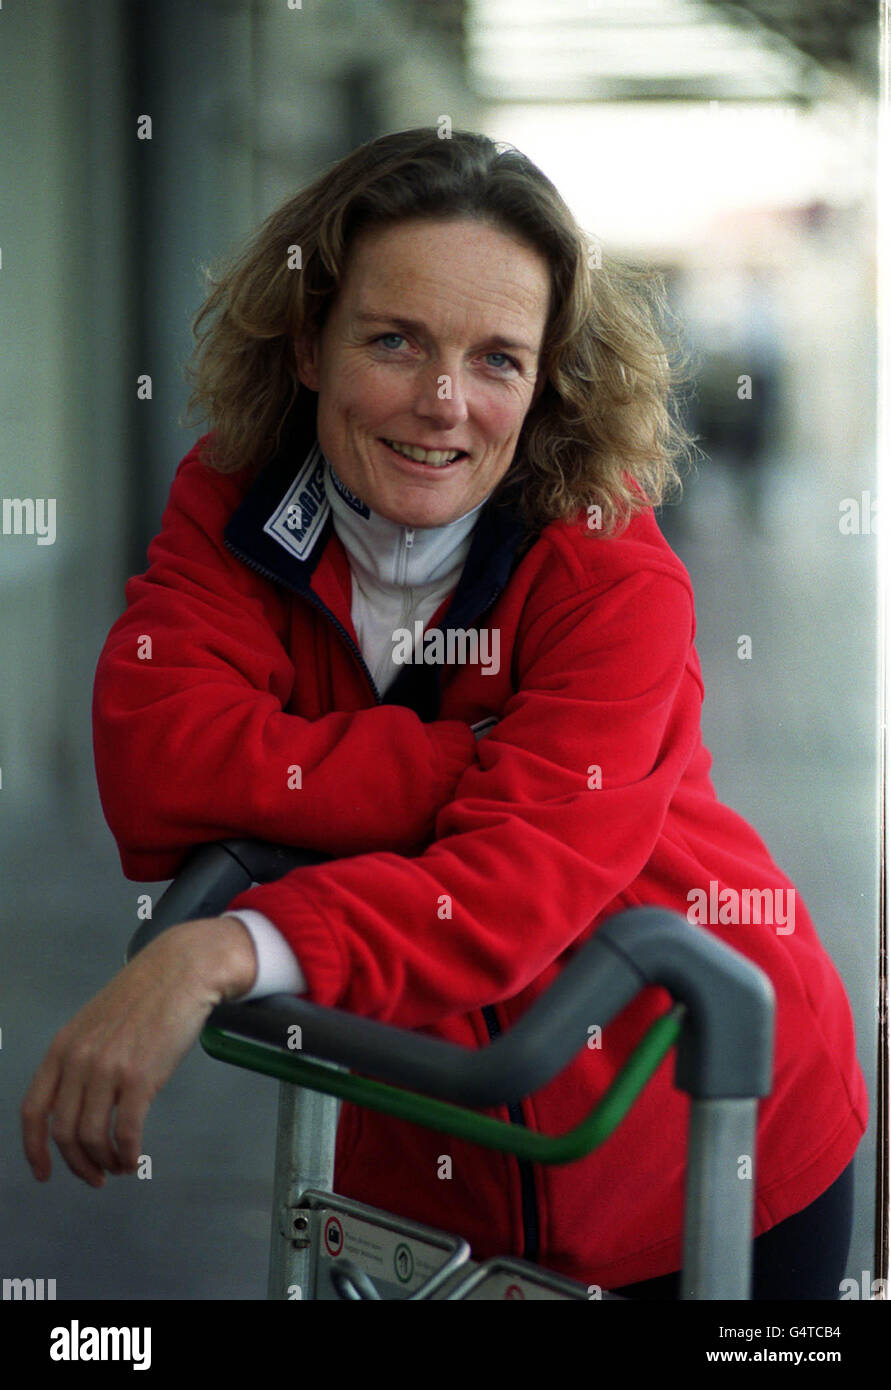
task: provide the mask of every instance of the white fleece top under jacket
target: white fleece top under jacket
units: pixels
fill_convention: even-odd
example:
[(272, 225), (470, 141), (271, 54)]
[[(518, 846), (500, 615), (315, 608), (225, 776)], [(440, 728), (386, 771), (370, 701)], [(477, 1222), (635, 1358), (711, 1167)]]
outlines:
[[(362, 656), (382, 697), (403, 668), (394, 662), (394, 632), (400, 628), (415, 632), (413, 625), (419, 619), (424, 626), (458, 582), (472, 542), (472, 533), (485, 499), (469, 512), (451, 523), (431, 528), (411, 528), (378, 515), (348, 489), (326, 459), (324, 482), (334, 528), (347, 554), (351, 573), (351, 616)], [(252, 935), (259, 966), (253, 987), (238, 998), (243, 1001), (278, 993), (302, 994), (307, 984), (294, 952), (269, 918), (256, 911), (244, 909), (223, 914), (238, 918)]]

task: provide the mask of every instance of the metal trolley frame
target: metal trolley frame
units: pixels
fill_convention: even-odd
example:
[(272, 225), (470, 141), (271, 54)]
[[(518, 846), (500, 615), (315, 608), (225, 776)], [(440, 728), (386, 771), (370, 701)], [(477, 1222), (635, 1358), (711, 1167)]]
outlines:
[[(213, 1010), (199, 1040), (209, 1056), (274, 1077), (280, 1081), (268, 1295), (269, 1299), (618, 1299), (618, 1295), (567, 1279), (527, 1261), (507, 1256), (476, 1262), (466, 1240), (333, 1193), (334, 1151), (340, 1098), (540, 1163), (569, 1163), (586, 1155), (613, 1133), (671, 1047), (677, 1045), (674, 1084), (690, 1096), (681, 1298), (688, 1300), (750, 1299), (758, 1099), (771, 1093), (775, 996), (768, 977), (748, 959), (671, 910), (646, 905), (626, 910), (601, 923), (551, 985), (506, 1033), (478, 1051), (283, 994)], [(656, 1020), (586, 1120), (565, 1134), (551, 1136), (480, 1114), (474, 1108), (511, 1104), (543, 1087), (586, 1045), (592, 1017), (607, 1025), (644, 987), (663, 986), (674, 1000), (671, 1008)], [(184, 921), (222, 914), (238, 892), (329, 856), (249, 839), (231, 839), (196, 848), (127, 947), (127, 961), (166, 928)], [(739, 1176), (739, 1155), (751, 1155), (749, 1176)]]

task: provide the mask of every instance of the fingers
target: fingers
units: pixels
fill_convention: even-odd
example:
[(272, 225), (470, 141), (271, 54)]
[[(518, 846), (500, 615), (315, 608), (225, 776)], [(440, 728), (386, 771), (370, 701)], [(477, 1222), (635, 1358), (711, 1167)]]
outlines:
[(54, 1055), (49, 1052), (35, 1075), (22, 1103), (21, 1113), (23, 1144), (27, 1160), (37, 1180), (46, 1181), (52, 1173), (48, 1143), (48, 1117), (56, 1090), (61, 1068)]
[(138, 1166), (142, 1145), (142, 1137), (145, 1120), (151, 1103), (151, 1097), (144, 1091), (131, 1089), (124, 1093), (119, 1104), (115, 1128), (115, 1138), (124, 1171), (133, 1172)]
[(117, 1174), (136, 1171), (139, 1160), (143, 1129), (150, 1103), (198, 1036), (220, 994), (215, 984), (206, 982), (195, 948), (194, 924), (189, 924), (188, 939), (169, 937), (165, 943), (154, 942), (132, 961), (56, 1036), (23, 1101), (21, 1113), (25, 1154), (38, 1181), (50, 1178), (49, 1121), (52, 1116), (52, 1137), (72, 1172), (94, 1187), (104, 1186), (106, 1171)]
[(95, 1187), (103, 1187), (105, 1180), (103, 1169), (84, 1148), (79, 1137), (80, 1118), (84, 1100), (85, 1084), (82, 1068), (72, 1059), (68, 1060), (53, 1108), (52, 1136), (59, 1150), (73, 1173)]
[(53, 1117), (52, 1136), (73, 1172), (94, 1186), (103, 1186), (105, 1179), (102, 1170), (82, 1149), (76, 1138), (77, 1125), (80, 1112), (83, 1084), (66, 1072), (63, 1082), (63, 1065), (52, 1048), (35, 1076), (21, 1107), (24, 1146), (27, 1159), (37, 1180), (47, 1181), (51, 1173), (48, 1139), (50, 1115)]
[[(51, 1170), (48, 1136), (52, 1116), (52, 1137), (72, 1172), (96, 1188), (105, 1184), (105, 1169), (114, 1174), (135, 1170), (138, 1162), (144, 1123), (150, 1101), (136, 1076), (121, 1076), (120, 1069), (102, 1065), (101, 1060), (78, 1054), (74, 1047), (67, 1050), (57, 1042), (49, 1051), (23, 1101), (21, 1111), (25, 1154), (37, 1180), (48, 1181)], [(111, 1136), (111, 1116), (117, 1102), (119, 1107), (115, 1129), (116, 1143)]]
[[(97, 1063), (88, 1079), (77, 1134), (81, 1148), (89, 1160), (97, 1167), (116, 1174), (135, 1171), (138, 1166), (142, 1145), (142, 1134), (151, 1099), (151, 1095), (144, 1077), (137, 1070), (116, 1068), (106, 1072)], [(111, 1116), (116, 1105), (117, 1113), (113, 1126)]]
[(106, 1169), (116, 1175), (126, 1169), (110, 1134), (111, 1117), (121, 1089), (120, 1083), (113, 1072), (96, 1064), (90, 1070), (82, 1091), (80, 1115), (76, 1130), (76, 1139), (83, 1155), (100, 1173)]

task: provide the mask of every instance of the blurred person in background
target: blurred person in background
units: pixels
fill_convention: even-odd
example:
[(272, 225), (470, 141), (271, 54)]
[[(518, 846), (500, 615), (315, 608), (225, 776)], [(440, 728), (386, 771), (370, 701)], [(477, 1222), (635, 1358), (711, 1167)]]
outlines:
[[(319, 1003), (479, 1049), (519, 1018), (602, 921), (631, 904), (656, 903), (686, 915), (694, 894), (764, 892), (786, 905), (774, 922), (698, 924), (758, 964), (771, 979), (778, 1003), (773, 1088), (758, 1110), (753, 1297), (837, 1299), (851, 1232), (853, 1159), (868, 1118), (847, 993), (802, 901), (753, 828), (717, 799), (701, 734), (702, 683), (690, 576), (657, 527), (653, 510), (676, 484), (689, 437), (670, 410), (675, 369), (659, 325), (660, 277), (608, 258), (591, 268), (586, 237), (548, 178), (518, 151), (472, 133), (418, 129), (387, 135), (357, 148), (271, 214), (215, 283), (197, 318), (192, 402), (211, 424), (178, 466), (145, 574), (134, 576), (99, 659), (94, 690), (94, 745), (101, 801), (128, 879), (169, 879), (194, 845), (235, 835), (278, 841), (332, 856), (238, 895), (221, 916), (172, 926), (134, 958), (54, 1039), (22, 1104), (24, 1150), (38, 1180), (50, 1176), (49, 1131), (70, 1169), (90, 1185), (135, 1170), (148, 1108), (219, 1002), (289, 991)], [(337, 1134), (334, 1183), (338, 1193), (466, 1237), (477, 1259), (507, 1253), (634, 1298), (678, 1297), (688, 1101), (664, 1064), (613, 1136), (581, 1161), (549, 1169), (344, 1102)], [(665, 1006), (666, 992), (649, 988), (535, 1097), (484, 1112), (552, 1134), (580, 1123)], [(480, 641), (470, 659), (442, 659), (444, 637), (472, 629)], [(452, 1179), (438, 1177), (442, 1150), (452, 1154)]]
[[(783, 355), (775, 319), (769, 273), (760, 267), (744, 265), (678, 275), (674, 296), (696, 356), (695, 389), (685, 403), (684, 423), (706, 455), (708, 472), (717, 467), (731, 479), (738, 524), (754, 535), (764, 533), (769, 504), (769, 490), (778, 461), (777, 441), (782, 411)], [(670, 508), (659, 520), (670, 539), (688, 533), (698, 520), (695, 506), (680, 509), (677, 519)]]

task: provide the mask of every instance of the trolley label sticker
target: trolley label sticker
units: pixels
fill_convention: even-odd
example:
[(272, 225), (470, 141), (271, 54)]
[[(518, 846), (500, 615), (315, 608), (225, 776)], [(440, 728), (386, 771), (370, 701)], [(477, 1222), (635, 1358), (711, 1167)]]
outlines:
[(330, 1215), (325, 1222), (324, 1229), (324, 1239), (325, 1249), (332, 1258), (337, 1258), (342, 1254), (344, 1234), (340, 1219), (334, 1215)]
[(410, 1248), (403, 1240), (395, 1249), (393, 1260), (395, 1273), (400, 1283), (408, 1285), (414, 1271), (414, 1258)]
[(493, 1271), (466, 1294), (466, 1300), (501, 1300), (564, 1301), (571, 1296), (530, 1279), (519, 1276), (514, 1272), (502, 1272)]
[(342, 1255), (352, 1261), (374, 1280), (399, 1286), (404, 1293), (411, 1293), (442, 1267), (452, 1255), (452, 1249), (438, 1247), (421, 1239), (382, 1227), (346, 1214), (336, 1214), (324, 1213), (324, 1239), (319, 1254), (321, 1260), (333, 1261)]

